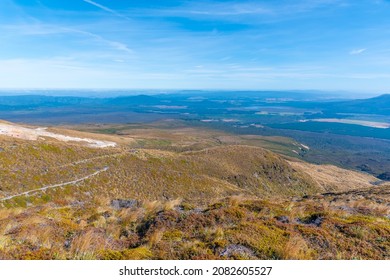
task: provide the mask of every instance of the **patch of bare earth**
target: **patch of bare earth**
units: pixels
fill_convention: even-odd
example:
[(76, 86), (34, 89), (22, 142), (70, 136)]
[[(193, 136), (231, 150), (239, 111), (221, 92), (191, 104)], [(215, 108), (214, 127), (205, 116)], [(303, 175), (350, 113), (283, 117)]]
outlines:
[(90, 147), (100, 148), (113, 147), (117, 145), (115, 142), (99, 140), (88, 138), (84, 138), (65, 135), (48, 131), (47, 132), (47, 128), (41, 128), (43, 127), (35, 128), (25, 127), (13, 124), (7, 123), (0, 123), (0, 135), (3, 135), (11, 137), (16, 138), (27, 140), (32, 140), (45, 139), (45, 137), (53, 138), (60, 141), (67, 142), (79, 142), (86, 143)]

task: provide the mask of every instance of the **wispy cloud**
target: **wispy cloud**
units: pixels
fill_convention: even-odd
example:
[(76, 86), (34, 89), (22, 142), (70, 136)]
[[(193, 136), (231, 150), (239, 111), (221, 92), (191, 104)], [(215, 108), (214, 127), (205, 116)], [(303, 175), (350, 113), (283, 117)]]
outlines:
[(97, 34), (90, 32), (80, 30), (71, 28), (64, 28), (64, 30), (68, 30), (67, 31), (76, 33), (91, 37), (95, 39), (100, 42), (104, 43), (108, 45), (112, 48), (117, 50), (120, 51), (126, 52), (127, 54), (134, 55), (135, 52), (126, 45), (126, 44), (116, 41), (109, 40)]
[(198, 1), (184, 1), (179, 5), (163, 9), (133, 9), (132, 12), (135, 17), (139, 16), (144, 17), (176, 17), (194, 19), (202, 19), (204, 18), (223, 21), (244, 22), (242, 23), (257, 24), (267, 22), (273, 22), (286, 21), (298, 18), (317, 10), (323, 9), (329, 7), (340, 6), (345, 0), (318, 0), (314, 1), (310, 0), (284, 1), (265, 1), (243, 0), (217, 1), (207, 0), (202, 0)]
[(37, 23), (33, 24), (22, 24), (4, 25), (0, 25), (0, 30), (11, 32), (23, 35), (32, 36), (46, 36), (62, 34), (72, 34), (85, 36), (93, 39), (97, 42), (104, 45), (108, 46), (113, 49), (119, 51), (124, 52), (130, 55), (134, 55), (135, 52), (124, 43), (108, 39), (100, 35), (88, 31), (84, 31), (76, 28), (56, 25), (50, 24)]
[(248, 17), (255, 17), (261, 15), (265, 15), (269, 16), (273, 14), (273, 9), (269, 5), (267, 6), (263, 3), (243, 1), (232, 1), (228, 3), (221, 3), (213, 1), (198, 1), (200, 2), (183, 1), (182, 5), (161, 9), (133, 9), (134, 16), (148, 17), (152, 17), (156, 18), (161, 17), (176, 17), (193, 19), (191, 18), (213, 18), (228, 21), (235, 18)]
[(210, 3), (207, 5), (202, 4), (194, 6), (186, 11), (190, 14), (222, 16), (232, 16), (258, 14), (256, 15), (263, 14), (267, 14), (272, 13), (270, 9), (260, 5), (253, 5), (256, 3), (242, 3), (238, 2), (231, 5), (227, 5), (222, 3)]
[(93, 1), (89, 0), (82, 0), (85, 2), (99, 8), (116, 16), (119, 17), (129, 20), (130, 20), (130, 18), (126, 16), (121, 14), (116, 11), (105, 6)]
[[(156, 5), (143, 1), (78, 0), (68, 4), (49, 5), (49, 0), (34, 1), (0, 0), (0, 85), (17, 86), (37, 86), (42, 85), (67, 87), (92, 86), (178, 88), (280, 88), (282, 84), (287, 88), (322, 88), (331, 87), (350, 88), (389, 87), (388, 70), (390, 65), (389, 54), (390, 39), (382, 35), (389, 31), (390, 21), (383, 4), (371, 5), (372, 0), (357, 4), (352, 0), (298, 0), (294, 1), (238, 0), (160, 1)], [(349, 14), (356, 14), (358, 20), (356, 25), (350, 25)]]
[(357, 55), (361, 54), (367, 50), (366, 48), (361, 48), (363, 49), (355, 49), (349, 52), (351, 53), (348, 54), (353, 55)]
[(109, 41), (105, 40), (111, 47), (117, 50), (126, 52), (127, 53), (131, 55), (134, 55), (135, 52), (131, 49), (125, 44), (120, 42), (113, 41)]

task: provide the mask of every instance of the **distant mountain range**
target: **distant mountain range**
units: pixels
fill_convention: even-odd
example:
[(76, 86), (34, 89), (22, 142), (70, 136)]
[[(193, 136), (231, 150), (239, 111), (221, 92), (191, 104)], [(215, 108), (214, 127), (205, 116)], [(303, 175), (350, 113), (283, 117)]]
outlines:
[[(145, 94), (105, 98), (96, 98), (69, 96), (24, 95), (8, 96), (0, 96), (0, 110), (7, 110), (21, 108), (25, 107), (29, 108), (44, 107), (69, 106), (77, 105), (82, 106), (105, 105), (124, 107), (136, 105), (157, 105), (161, 104), (178, 105), (185, 105), (189, 107), (200, 107), (204, 108), (208, 106), (215, 108), (228, 107), (252, 106), (256, 104), (264, 106), (269, 106), (276, 103), (280, 106), (290, 106), (304, 108), (318, 108), (325, 112), (350, 113), (361, 113), (390, 115), (390, 94), (381, 95), (373, 98), (348, 100), (329, 100), (323, 99), (323, 95), (315, 94), (309, 94), (305, 92), (243, 92), (203, 92), (192, 95), (188, 92), (172, 94), (148, 95)], [(236, 101), (236, 103), (229, 102), (230, 101)]]
[(385, 94), (373, 98), (365, 99), (360, 99), (345, 101), (337, 102), (333, 102), (329, 104), (326, 104), (325, 109), (328, 110), (336, 111), (339, 113), (354, 113), (371, 114), (375, 114), (390, 115), (390, 94)]

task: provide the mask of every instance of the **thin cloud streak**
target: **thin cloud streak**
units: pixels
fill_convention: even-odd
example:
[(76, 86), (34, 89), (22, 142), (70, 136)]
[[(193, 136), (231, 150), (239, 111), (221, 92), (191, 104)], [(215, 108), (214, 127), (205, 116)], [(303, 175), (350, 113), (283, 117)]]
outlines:
[(134, 55), (135, 52), (131, 49), (125, 44), (120, 42), (114, 41), (109, 40), (104, 38), (101, 36), (94, 33), (89, 32), (76, 29), (68, 28), (63, 29), (68, 31), (76, 33), (85, 35), (93, 38), (108, 45), (112, 48), (117, 50), (120, 51), (126, 52), (127, 54)]
[(365, 48), (361, 48), (363, 49), (355, 49), (351, 51), (350, 50), (350, 55), (357, 55), (362, 53), (366, 51), (367, 49)]
[(116, 16), (119, 17), (129, 20), (131, 19), (119, 13), (114, 10), (111, 9), (105, 6), (93, 1), (89, 0), (82, 0), (85, 2), (99, 8)]
[(95, 39), (97, 41), (109, 46), (111, 48), (123, 52), (125, 52), (130, 55), (134, 55), (136, 53), (131, 49), (124, 43), (107, 39), (95, 33), (85, 31), (70, 27), (66, 27), (49, 24), (43, 24), (39, 23), (37, 24), (27, 24), (5, 25), (0, 25), (0, 29), (14, 32), (18, 32), (20, 34), (30, 36), (45, 36), (52, 35), (65, 34), (69, 33), (82, 35), (91, 38)]
[(291, 3), (282, 1), (278, 2), (257, 1), (249, 0), (240, 1), (234, 0), (227, 3), (220, 3), (213, 1), (183, 1), (182, 5), (175, 6), (168, 9), (133, 9), (132, 11), (134, 16), (149, 17), (179, 17), (191, 19), (203, 19), (203, 18), (235, 22), (241, 22), (256, 25), (265, 23), (289, 21), (289, 20), (299, 18), (325, 7), (338, 6), (342, 5), (344, 0), (320, 0), (314, 1), (306, 0), (302, 0)]

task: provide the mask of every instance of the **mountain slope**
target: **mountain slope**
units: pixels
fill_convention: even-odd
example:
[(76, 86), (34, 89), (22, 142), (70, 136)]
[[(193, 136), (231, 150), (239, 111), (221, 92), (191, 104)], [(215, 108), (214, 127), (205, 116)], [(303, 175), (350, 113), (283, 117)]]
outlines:
[(48, 128), (53, 132), (61, 135), (113, 141), (118, 144), (114, 147), (92, 147), (76, 141), (65, 142), (55, 138), (46, 137), (29, 140), (4, 135), (0, 136), (0, 259), (353, 259), (385, 259), (390, 257), (390, 244), (386, 238), (390, 233), (389, 185), (373, 186), (374, 177), (326, 165), (320, 166), (285, 158), (262, 148), (244, 145), (221, 145), (195, 151), (176, 152), (159, 149), (133, 148), (134, 139), (123, 136), (108, 136), (59, 128)]
[[(191, 152), (171, 152), (154, 149), (131, 149), (132, 138), (85, 133), (61, 129), (49, 128), (52, 132), (65, 137), (87, 136), (91, 139), (109, 139), (118, 145), (114, 147), (97, 148), (87, 146), (82, 142), (64, 142), (54, 138), (44, 137), (26, 140), (5, 136), (0, 136), (0, 163), (2, 179), (2, 185), (0, 189), (0, 198), (12, 196), (16, 194), (66, 182), (72, 182), (106, 168), (107, 170), (90, 179), (81, 182), (75, 188), (69, 186), (28, 196), (22, 196), (6, 201), (10, 205), (40, 204), (60, 198), (66, 203), (82, 200), (92, 201), (96, 195), (109, 199), (120, 198), (136, 199), (141, 201), (181, 199), (200, 204), (208, 204), (210, 198), (222, 198), (226, 196), (242, 194), (263, 197), (285, 197), (310, 195), (327, 191), (341, 191), (371, 186), (378, 180), (371, 176), (330, 166), (316, 166), (301, 162), (289, 162), (277, 154), (258, 147), (239, 145), (224, 145)], [(342, 175), (336, 180), (332, 180), (332, 174), (338, 174)], [(323, 172), (313, 172), (317, 169), (323, 170)], [(352, 178), (358, 178), (355, 182)]]
[(340, 113), (354, 113), (369, 114), (390, 115), (390, 94), (384, 94), (379, 96), (367, 99), (359, 99), (347, 101), (337, 102), (325, 104), (326, 111), (330, 111)]

